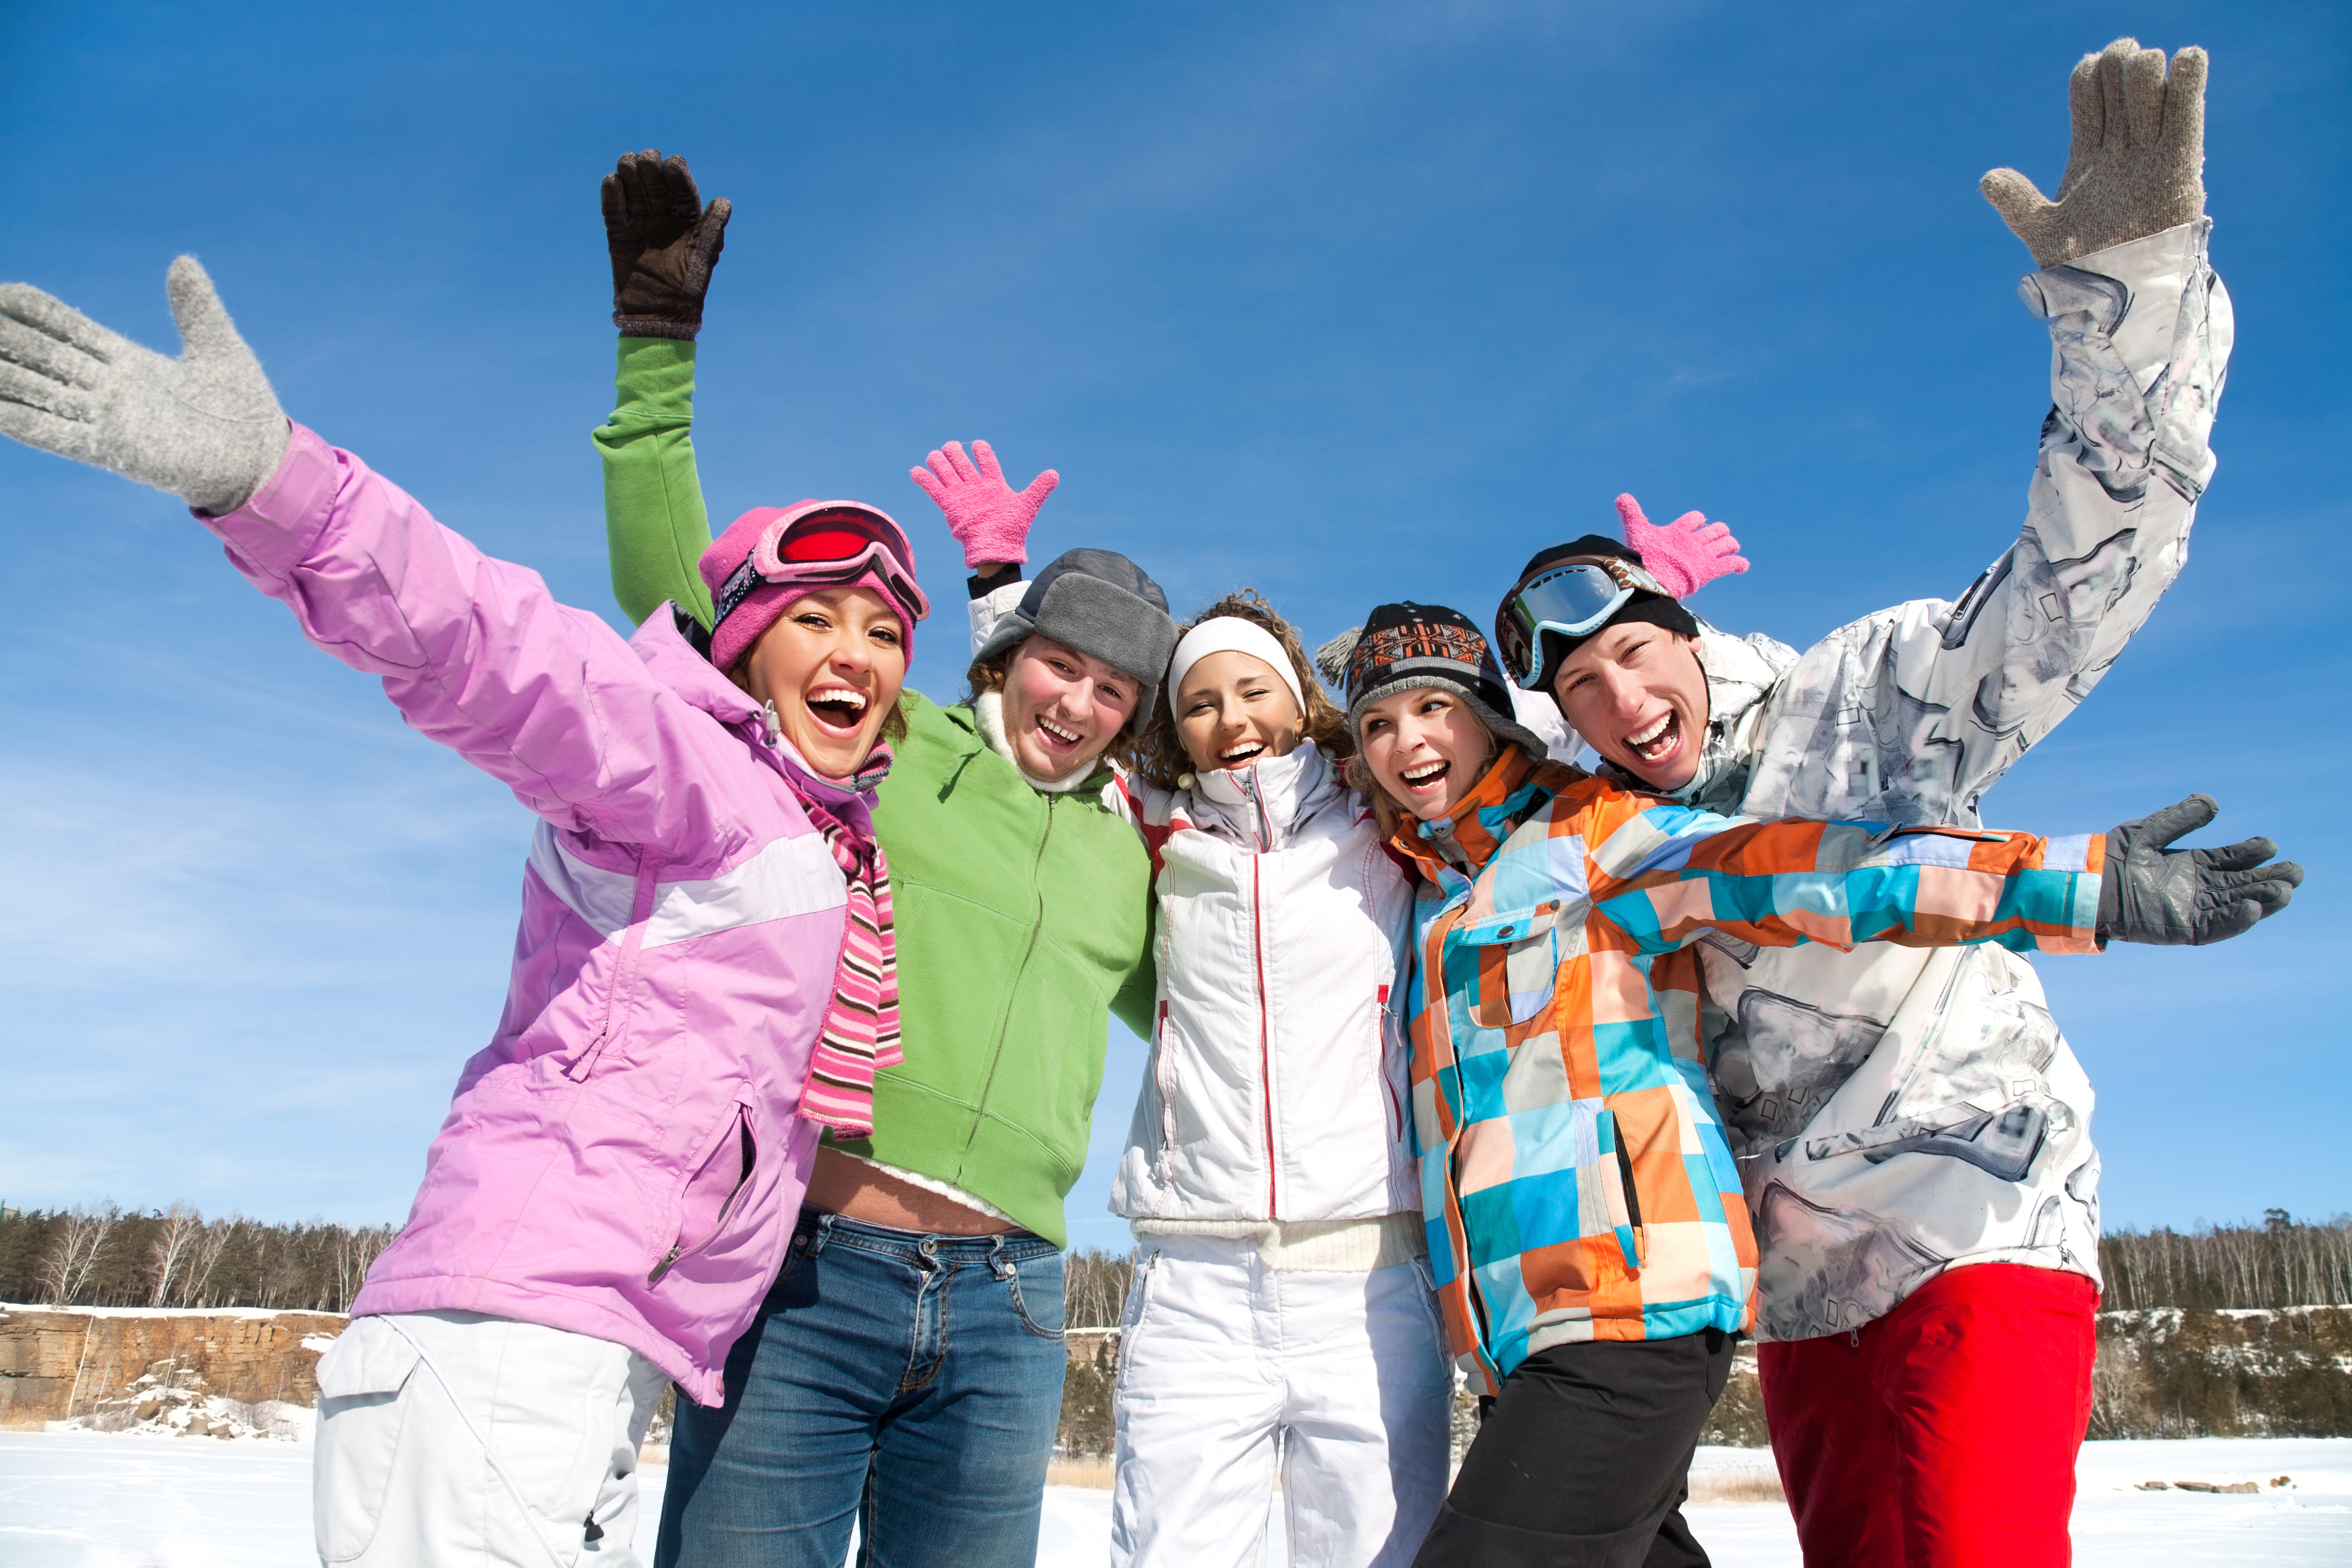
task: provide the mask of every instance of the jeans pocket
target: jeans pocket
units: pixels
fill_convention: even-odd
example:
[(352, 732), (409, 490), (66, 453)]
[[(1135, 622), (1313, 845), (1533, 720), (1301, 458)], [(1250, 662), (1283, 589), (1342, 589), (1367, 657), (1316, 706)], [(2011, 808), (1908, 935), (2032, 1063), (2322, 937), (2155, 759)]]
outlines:
[(812, 1256), (814, 1236), (812, 1228), (796, 1228), (788, 1244), (785, 1257), (771, 1287), (772, 1290), (781, 1288), (790, 1281)]
[(1006, 1277), (1013, 1308), (1024, 1330), (1042, 1338), (1062, 1339), (1066, 1320), (1064, 1258), (1059, 1249), (1014, 1262)]
[(364, 1317), (352, 1323), (320, 1363), (313, 1500), (315, 1545), (322, 1563), (341, 1563), (360, 1557), (371, 1544), (381, 1520), (399, 1452), (408, 1402), (404, 1395), (419, 1360), (415, 1350), (387, 1326)]

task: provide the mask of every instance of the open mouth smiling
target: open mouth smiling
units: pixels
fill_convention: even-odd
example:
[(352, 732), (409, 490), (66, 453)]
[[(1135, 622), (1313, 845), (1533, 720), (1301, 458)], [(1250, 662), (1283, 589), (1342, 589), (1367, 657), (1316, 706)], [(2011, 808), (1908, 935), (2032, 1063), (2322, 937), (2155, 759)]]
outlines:
[(1645, 763), (1655, 763), (1662, 761), (1675, 751), (1682, 741), (1682, 730), (1678, 717), (1670, 710), (1652, 722), (1624, 736), (1622, 743)]
[(1231, 769), (1242, 767), (1264, 753), (1266, 748), (1263, 742), (1252, 740), (1238, 742), (1220, 754), (1221, 766)]
[(1419, 794), (1437, 787), (1451, 771), (1451, 763), (1441, 758), (1402, 770), (1399, 776), (1409, 791)]
[(826, 686), (805, 694), (804, 703), (813, 718), (827, 732), (844, 736), (855, 735), (866, 714), (870, 702), (865, 694), (845, 686)]
[(1055, 722), (1042, 714), (1035, 719), (1035, 727), (1042, 740), (1055, 752), (1065, 752), (1074, 750), (1083, 743), (1083, 738), (1076, 732)]

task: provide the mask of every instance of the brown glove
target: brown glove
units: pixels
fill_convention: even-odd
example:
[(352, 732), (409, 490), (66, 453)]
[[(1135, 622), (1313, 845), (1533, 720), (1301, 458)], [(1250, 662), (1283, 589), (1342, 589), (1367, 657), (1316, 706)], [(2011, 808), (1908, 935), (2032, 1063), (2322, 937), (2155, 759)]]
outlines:
[(1984, 175), (1979, 189), (2044, 268), (2191, 221), (2203, 215), (2202, 157), (2203, 97), (2208, 61), (2202, 48), (2186, 47), (2175, 52), (2168, 81), (2164, 54), (2126, 37), (2080, 60), (2070, 80), (2072, 134), (2068, 161), (2053, 203), (2016, 169), (1998, 168)]
[(732, 208), (727, 198), (715, 199), (705, 208), (684, 158), (649, 150), (621, 156), (614, 173), (602, 179), (602, 203), (614, 280), (614, 321), (624, 336), (694, 340), (701, 325), (704, 300)]

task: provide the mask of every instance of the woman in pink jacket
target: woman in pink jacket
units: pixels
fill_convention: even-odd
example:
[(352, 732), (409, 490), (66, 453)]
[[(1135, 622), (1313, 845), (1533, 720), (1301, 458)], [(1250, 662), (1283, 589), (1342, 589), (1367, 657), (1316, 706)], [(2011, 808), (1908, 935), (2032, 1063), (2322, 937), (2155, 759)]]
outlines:
[(408, 722), (504, 782), (537, 816), (509, 1000), (491, 1043), (467, 1064), (404, 1230), (372, 1268), (349, 1329), (324, 1358), (314, 1488), (319, 1552), (326, 1563), (569, 1564), (587, 1547), (614, 1568), (635, 1563), (635, 1452), (667, 1378), (700, 1404), (719, 1403), (721, 1363), (778, 1271), (822, 1128), (869, 1131), (873, 1071), (897, 1061), (897, 986), (887, 867), (868, 821), (916, 622), (927, 612), (904, 533), (875, 509), (835, 501), (747, 514), (701, 558), (719, 614), (706, 652), (659, 616), (625, 644), (596, 616), (556, 604), (535, 573), (484, 556), (358, 459), (289, 422), (198, 265), (183, 257), (167, 285), (186, 348), (173, 361), (127, 342), (33, 288), (0, 285), (0, 433), (180, 494), (254, 585), (288, 605), (312, 642), (382, 681)]

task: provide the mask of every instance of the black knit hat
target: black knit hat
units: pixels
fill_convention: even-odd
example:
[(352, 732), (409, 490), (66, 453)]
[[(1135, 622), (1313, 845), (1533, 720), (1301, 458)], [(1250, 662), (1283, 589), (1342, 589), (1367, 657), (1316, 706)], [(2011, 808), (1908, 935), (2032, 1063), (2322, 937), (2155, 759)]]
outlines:
[(1130, 724), (1139, 734), (1148, 723), (1178, 637), (1162, 589), (1131, 560), (1115, 552), (1080, 548), (1063, 552), (1035, 575), (1014, 610), (1004, 616), (972, 658), (976, 665), (1038, 633), (1111, 666), (1139, 681), (1139, 696)]
[[(1685, 637), (1697, 637), (1700, 624), (1677, 600), (1664, 593), (1637, 592), (1604, 623), (1580, 637), (1549, 630), (1541, 633), (1540, 668), (1537, 689), (1549, 693), (1561, 663), (1580, 646), (1614, 626), (1651, 623)], [(1497, 637), (1502, 637), (1504, 612), (1521, 585), (1547, 569), (1569, 560), (1611, 557), (1647, 569), (1639, 552), (1615, 539), (1601, 534), (1588, 534), (1563, 544), (1547, 548), (1531, 557), (1498, 605), (1495, 618)]]
[(1399, 691), (1438, 687), (1459, 695), (1498, 740), (1517, 744), (1538, 761), (1548, 754), (1543, 742), (1516, 721), (1510, 693), (1484, 635), (1465, 616), (1448, 607), (1402, 602), (1375, 606), (1361, 627), (1335, 638), (1317, 652), (1317, 667), (1344, 693), (1349, 724), (1360, 741), (1362, 714), (1370, 704)]

